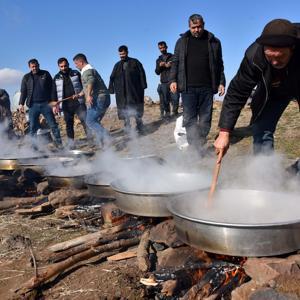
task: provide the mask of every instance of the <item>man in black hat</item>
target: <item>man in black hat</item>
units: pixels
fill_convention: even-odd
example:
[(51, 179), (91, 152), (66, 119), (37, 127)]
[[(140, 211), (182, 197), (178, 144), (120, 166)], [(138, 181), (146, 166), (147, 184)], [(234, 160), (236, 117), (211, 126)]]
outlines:
[(229, 141), (230, 133), (233, 129), (243, 107), (246, 103), (254, 87), (256, 87), (251, 104), (252, 113), (251, 124), (253, 135), (253, 148), (254, 154), (265, 153), (271, 152), (274, 148), (274, 133), (279, 119), (291, 100), (297, 99), (299, 105), (300, 91), (300, 51), (298, 43), (297, 32), (296, 26), (288, 20), (282, 19), (274, 19), (265, 26), (261, 35), (246, 51), (238, 72), (232, 80), (228, 88), (223, 104), (219, 121), (220, 133), (214, 144), (217, 152), (221, 158), (225, 154), (229, 147)]

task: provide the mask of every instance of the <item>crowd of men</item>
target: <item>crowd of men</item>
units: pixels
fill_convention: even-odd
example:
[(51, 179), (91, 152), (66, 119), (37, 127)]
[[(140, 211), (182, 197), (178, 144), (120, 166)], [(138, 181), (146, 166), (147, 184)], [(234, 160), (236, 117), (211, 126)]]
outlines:
[[(39, 127), (39, 119), (40, 113), (45, 117), (54, 137), (56, 146), (62, 148), (60, 131), (55, 119), (54, 114), (62, 110), (66, 124), (68, 144), (73, 147), (74, 139), (74, 115), (78, 116), (89, 140), (93, 135), (99, 145), (107, 146), (111, 143), (109, 133), (101, 124), (101, 120), (110, 104), (110, 94), (115, 94), (119, 120), (123, 120), (125, 130), (129, 130), (131, 126), (130, 117), (135, 119), (136, 129), (139, 133), (143, 133), (144, 91), (147, 87), (146, 75), (142, 64), (137, 59), (129, 57), (127, 46), (123, 45), (118, 48), (120, 59), (115, 65), (111, 74), (108, 88), (99, 74), (88, 61), (85, 55), (80, 53), (74, 56), (73, 61), (79, 72), (70, 68), (68, 60), (62, 57), (58, 59), (59, 72), (52, 78), (49, 72), (40, 69), (38, 61), (32, 58), (28, 63), (30, 72), (23, 77), (21, 86), (20, 109), (24, 110), (25, 101), (29, 111), (30, 133), (33, 138)], [(253, 149), (255, 154), (272, 152), (274, 148), (274, 134), (278, 121), (291, 100), (300, 101), (300, 74), (299, 25), (284, 19), (275, 19), (266, 24), (260, 36), (246, 49), (245, 54), (237, 73), (230, 83), (224, 99), (219, 122), (220, 132), (214, 144), (219, 160), (225, 155), (229, 147), (229, 139), (242, 109), (251, 95), (252, 114), (251, 125), (253, 133)], [(206, 29), (203, 17), (194, 13), (188, 20), (189, 30), (182, 34), (176, 43), (174, 54), (168, 52), (167, 42), (163, 41), (158, 42), (158, 48), (161, 53), (156, 62), (155, 73), (161, 77), (157, 90), (160, 98), (161, 119), (169, 119), (171, 115), (178, 116), (179, 95), (181, 95), (183, 110), (183, 125), (186, 129), (188, 143), (202, 154), (211, 125), (214, 94), (224, 95), (226, 85), (221, 43), (215, 35)], [(7, 106), (7, 93), (0, 89), (0, 108)], [(8, 132), (11, 128), (11, 114), (7, 112), (6, 119)], [(57, 101), (53, 107), (49, 106), (49, 101)]]

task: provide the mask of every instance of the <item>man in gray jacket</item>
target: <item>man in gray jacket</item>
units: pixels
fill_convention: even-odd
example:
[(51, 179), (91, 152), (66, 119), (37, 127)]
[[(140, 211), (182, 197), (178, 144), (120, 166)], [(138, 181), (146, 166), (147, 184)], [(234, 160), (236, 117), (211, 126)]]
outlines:
[(110, 142), (109, 133), (100, 123), (105, 114), (106, 111), (110, 104), (110, 96), (107, 88), (103, 80), (97, 71), (89, 64), (85, 55), (80, 53), (75, 55), (73, 59), (75, 65), (81, 72), (81, 78), (83, 87), (83, 91), (79, 93), (79, 96), (85, 96), (87, 109), (87, 114), (86, 121), (87, 125), (96, 135), (98, 144), (102, 146), (108, 146)]

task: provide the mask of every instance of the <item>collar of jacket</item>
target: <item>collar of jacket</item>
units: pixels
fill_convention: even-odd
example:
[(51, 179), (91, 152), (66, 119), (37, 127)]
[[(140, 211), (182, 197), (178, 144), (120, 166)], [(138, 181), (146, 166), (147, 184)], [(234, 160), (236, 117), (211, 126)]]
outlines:
[[(179, 35), (183, 38), (187, 38), (191, 37), (191, 33), (189, 29), (188, 31)], [(215, 38), (213, 33), (210, 32), (204, 29), (207, 33), (208, 35), (208, 39), (209, 41)]]
[(174, 55), (170, 53), (169, 53), (164, 54), (166, 55), (162, 54), (158, 57), (161, 59), (162, 59), (165, 55), (167, 58), (168, 59)]
[(269, 65), (269, 64), (266, 60), (264, 53), (263, 46), (258, 44), (259, 43), (254, 43), (253, 48), (254, 53), (252, 54), (253, 56), (253, 64), (257, 66), (261, 71), (265, 71)]

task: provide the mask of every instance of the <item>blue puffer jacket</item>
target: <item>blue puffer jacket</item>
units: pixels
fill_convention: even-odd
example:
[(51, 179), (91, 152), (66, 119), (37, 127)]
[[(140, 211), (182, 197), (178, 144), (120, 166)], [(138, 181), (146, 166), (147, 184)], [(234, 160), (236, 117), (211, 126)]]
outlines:
[[(52, 94), (52, 98), (55, 99), (61, 100), (65, 97), (63, 93), (63, 76), (61, 72), (58, 72), (54, 77), (53, 81), (55, 85), (54, 85)], [(69, 75), (70, 79), (71, 79), (75, 94), (79, 94), (82, 90), (83, 89), (81, 81), (81, 76), (79, 72), (75, 70), (70, 69), (69, 71)], [(78, 100), (80, 103), (84, 103), (85, 101), (84, 97), (80, 97)]]

